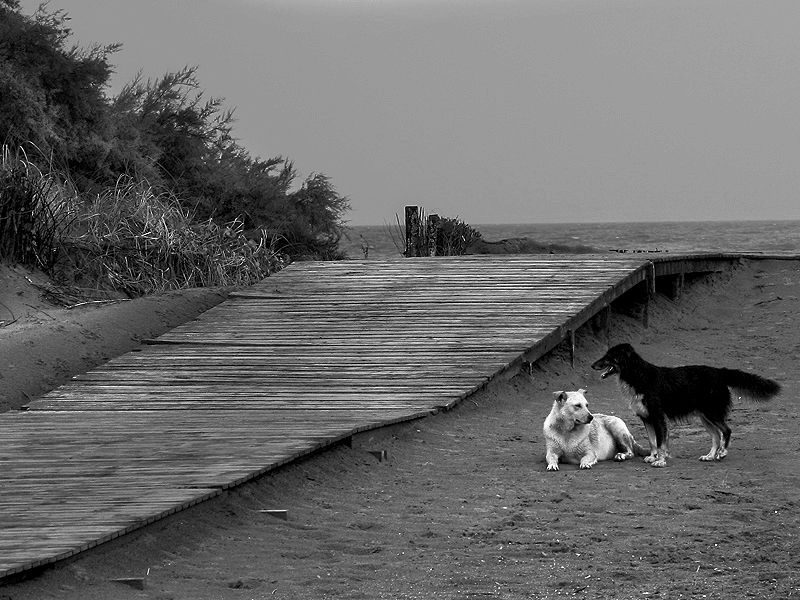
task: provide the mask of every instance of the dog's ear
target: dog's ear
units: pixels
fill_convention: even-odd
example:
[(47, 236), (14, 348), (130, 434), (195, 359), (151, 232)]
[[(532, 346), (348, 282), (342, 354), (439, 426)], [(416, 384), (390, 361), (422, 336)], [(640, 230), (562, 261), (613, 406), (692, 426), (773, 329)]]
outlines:
[(553, 394), (558, 402), (562, 404), (566, 401), (568, 397), (565, 391), (554, 391)]
[(577, 391), (585, 396), (587, 392), (587, 390), (582, 388)]

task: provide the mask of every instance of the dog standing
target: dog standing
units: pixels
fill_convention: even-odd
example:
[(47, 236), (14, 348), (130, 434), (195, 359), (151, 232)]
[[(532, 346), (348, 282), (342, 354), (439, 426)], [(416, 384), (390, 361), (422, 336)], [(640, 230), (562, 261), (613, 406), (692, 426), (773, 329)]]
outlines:
[(579, 464), (581, 469), (589, 469), (599, 461), (612, 459), (622, 461), (636, 455), (645, 456), (648, 450), (636, 443), (624, 422), (619, 417), (590, 413), (584, 389), (568, 392), (560, 391), (554, 392), (555, 399), (550, 413), (544, 422), (543, 429), (546, 446), (547, 471), (557, 471), (559, 460), (572, 464)]
[(656, 366), (641, 358), (630, 344), (620, 344), (611, 348), (599, 359), (592, 364), (592, 368), (600, 371), (603, 379), (614, 374), (618, 375), (620, 388), (629, 397), (631, 409), (641, 418), (649, 438), (650, 454), (644, 460), (656, 467), (664, 467), (669, 456), (669, 438), (668, 421), (685, 419), (691, 415), (698, 415), (712, 439), (711, 450), (699, 459), (703, 461), (722, 460), (727, 454), (731, 431), (726, 421), (731, 405), (731, 389), (757, 402), (768, 400), (780, 392), (780, 385), (772, 380), (739, 370), (699, 365), (682, 366), (673, 368)]

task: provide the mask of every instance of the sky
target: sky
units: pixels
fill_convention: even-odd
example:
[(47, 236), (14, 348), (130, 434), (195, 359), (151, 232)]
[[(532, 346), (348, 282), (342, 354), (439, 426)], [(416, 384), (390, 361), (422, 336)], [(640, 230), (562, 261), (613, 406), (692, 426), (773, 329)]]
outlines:
[[(124, 46), (111, 60), (117, 69), (109, 94), (141, 72), (145, 80), (194, 64), (206, 95), (225, 98), (225, 106), (236, 110), (235, 135), (254, 157), (289, 157), (303, 178), (313, 172), (328, 174), (339, 194), (350, 198), (351, 210), (345, 217), (351, 225), (394, 223), (407, 203), (472, 224), (800, 219), (800, 1), (791, 0), (133, 0), (51, 0), (48, 7), (68, 12), (74, 41), (82, 45), (120, 43)], [(40, 1), (22, 0), (23, 12), (32, 13)]]

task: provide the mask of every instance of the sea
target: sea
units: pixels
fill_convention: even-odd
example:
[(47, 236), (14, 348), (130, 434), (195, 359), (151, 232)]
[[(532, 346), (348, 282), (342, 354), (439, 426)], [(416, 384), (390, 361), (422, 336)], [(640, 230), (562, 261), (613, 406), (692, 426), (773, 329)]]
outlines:
[[(498, 241), (515, 238), (525, 238), (547, 245), (588, 246), (600, 252), (657, 252), (680, 253), (715, 252), (782, 254), (800, 254), (800, 220), (782, 220), (778, 221), (726, 221), (609, 223), (507, 224), (471, 225), (487, 241)], [(402, 257), (403, 233), (399, 224), (390, 224), (347, 227), (339, 246), (348, 258), (369, 259)]]

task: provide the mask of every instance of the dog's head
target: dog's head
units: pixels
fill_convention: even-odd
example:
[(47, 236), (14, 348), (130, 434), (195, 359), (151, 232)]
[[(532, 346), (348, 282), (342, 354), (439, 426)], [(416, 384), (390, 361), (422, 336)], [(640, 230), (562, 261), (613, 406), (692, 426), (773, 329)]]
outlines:
[(586, 390), (580, 389), (577, 391), (559, 391), (553, 392), (556, 399), (555, 401), (559, 409), (562, 418), (573, 423), (575, 425), (581, 425), (590, 423), (594, 418), (588, 408), (588, 402), (585, 396)]
[(601, 371), (601, 379), (604, 379), (611, 375), (620, 373), (624, 367), (628, 363), (637, 356), (633, 348), (630, 344), (625, 343), (616, 345), (611, 348), (599, 359), (592, 364), (591, 368), (595, 370)]

